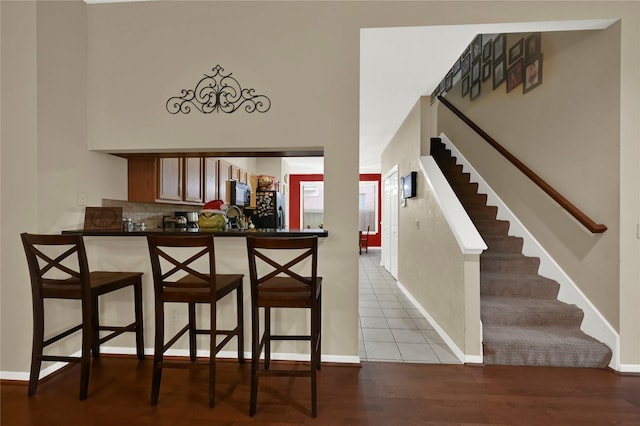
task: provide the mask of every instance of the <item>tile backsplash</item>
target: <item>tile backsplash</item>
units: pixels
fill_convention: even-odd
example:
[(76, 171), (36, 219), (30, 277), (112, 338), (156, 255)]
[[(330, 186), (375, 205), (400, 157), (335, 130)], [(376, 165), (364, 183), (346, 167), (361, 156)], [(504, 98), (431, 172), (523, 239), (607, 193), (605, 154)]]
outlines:
[(132, 202), (120, 200), (102, 199), (102, 207), (123, 207), (123, 218), (131, 218), (134, 223), (144, 222), (148, 229), (161, 229), (163, 216), (174, 216), (176, 211), (186, 212), (195, 211), (200, 211), (201, 206), (193, 206), (181, 204), (149, 203)]

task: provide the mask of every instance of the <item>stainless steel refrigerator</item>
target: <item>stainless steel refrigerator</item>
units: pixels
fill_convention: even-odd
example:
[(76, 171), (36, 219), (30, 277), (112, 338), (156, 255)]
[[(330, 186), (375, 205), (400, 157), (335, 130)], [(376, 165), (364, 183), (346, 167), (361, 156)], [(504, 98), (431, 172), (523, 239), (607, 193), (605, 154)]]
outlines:
[(284, 198), (280, 192), (276, 191), (256, 191), (256, 206), (251, 216), (252, 223), (254, 224), (257, 229), (280, 229), (284, 228), (285, 220), (285, 213)]

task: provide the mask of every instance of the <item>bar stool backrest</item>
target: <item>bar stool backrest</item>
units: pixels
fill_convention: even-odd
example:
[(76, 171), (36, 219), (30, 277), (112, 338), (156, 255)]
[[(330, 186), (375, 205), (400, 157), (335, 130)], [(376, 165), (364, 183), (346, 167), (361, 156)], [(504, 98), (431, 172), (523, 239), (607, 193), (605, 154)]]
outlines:
[(57, 298), (82, 298), (90, 301), (89, 270), (85, 247), (81, 235), (40, 235), (23, 233), (21, 236), (28, 264), (33, 298), (34, 302), (39, 301), (42, 297)]

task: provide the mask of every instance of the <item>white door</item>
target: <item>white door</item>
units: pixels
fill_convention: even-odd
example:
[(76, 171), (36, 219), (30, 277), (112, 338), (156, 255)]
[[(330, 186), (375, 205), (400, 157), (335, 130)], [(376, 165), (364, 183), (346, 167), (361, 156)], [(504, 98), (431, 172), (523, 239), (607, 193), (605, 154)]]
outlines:
[(383, 213), (382, 252), (381, 260), (384, 267), (394, 278), (397, 278), (398, 270), (398, 196), (398, 172), (396, 166), (384, 177), (383, 190)]

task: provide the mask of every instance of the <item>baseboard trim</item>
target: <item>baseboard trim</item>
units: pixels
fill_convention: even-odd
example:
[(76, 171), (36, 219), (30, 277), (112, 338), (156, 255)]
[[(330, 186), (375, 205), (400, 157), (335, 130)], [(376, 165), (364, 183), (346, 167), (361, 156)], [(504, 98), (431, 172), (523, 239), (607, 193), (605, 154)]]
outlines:
[(619, 370), (616, 370), (616, 372), (624, 374), (625, 373), (640, 374), (640, 364), (619, 364)]
[(463, 363), (469, 362), (472, 363), (482, 363), (482, 355), (476, 356), (467, 355), (462, 351), (437, 322), (428, 312), (411, 294), (401, 283), (400, 281), (396, 281), (398, 287), (420, 312), (429, 323), (443, 340), (448, 347), (459, 360)]
[[(320, 360), (324, 363), (345, 364), (353, 365), (361, 363), (360, 357), (356, 356), (330, 355), (322, 355)], [(101, 346), (100, 350), (102, 354), (109, 355), (126, 355), (137, 356), (135, 347), (115, 347)], [(271, 353), (271, 359), (281, 361), (310, 361), (310, 355), (306, 354), (282, 353)], [(19, 381), (29, 381), (29, 372), (0, 371), (0, 380)], [(40, 371), (39, 380), (43, 379), (67, 366), (70, 363), (61, 362), (57, 362)], [(170, 356), (189, 357), (189, 349), (171, 349), (164, 354)], [(215, 358), (219, 359), (237, 359), (237, 351), (220, 351)], [(197, 356), (202, 357), (208, 357), (210, 351), (204, 350), (197, 350)], [(145, 348), (144, 353), (147, 356), (153, 356), (153, 348)], [(245, 359), (251, 360), (251, 352), (245, 352)], [(69, 356), (81, 356), (79, 351)]]

